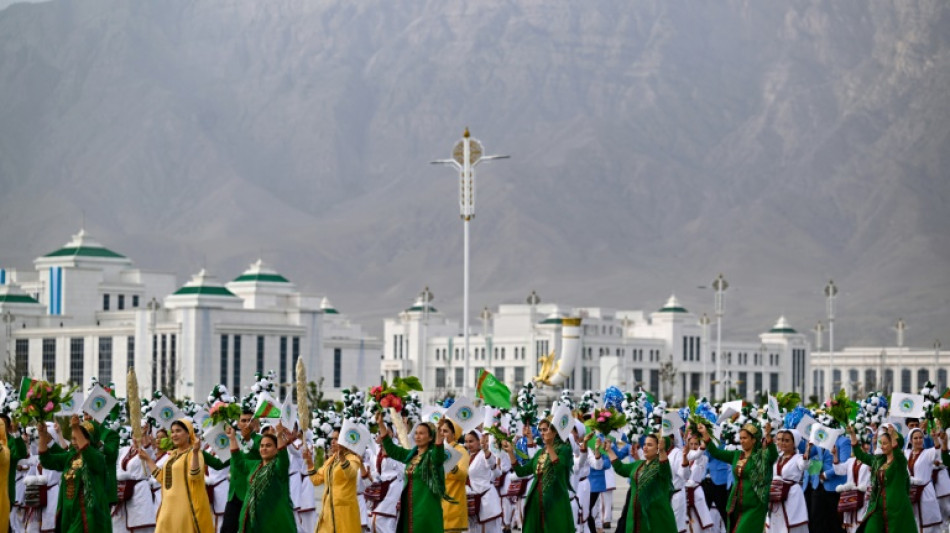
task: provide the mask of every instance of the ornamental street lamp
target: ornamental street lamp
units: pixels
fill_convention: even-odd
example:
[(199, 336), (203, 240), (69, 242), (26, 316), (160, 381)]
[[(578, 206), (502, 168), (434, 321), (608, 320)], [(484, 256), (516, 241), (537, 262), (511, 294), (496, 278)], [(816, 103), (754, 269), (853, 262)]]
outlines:
[[(722, 361), (723, 357), (721, 349), (721, 338), (723, 310), (723, 299), (724, 293), (729, 286), (721, 272), (718, 277), (712, 282), (712, 287), (715, 291), (715, 310), (717, 318), (717, 334), (716, 357), (716, 378), (717, 384), (722, 382)], [(728, 394), (728, 388), (725, 392)]]
[(933, 342), (934, 354), (934, 366), (932, 375), (934, 376), (934, 383), (937, 383), (939, 390), (943, 390), (946, 386), (946, 383), (940, 382), (938, 374), (941, 343), (938, 338)]
[(826, 304), (827, 318), (829, 325), (829, 358), (830, 380), (829, 394), (834, 394), (835, 387), (834, 376), (835, 369), (834, 362), (834, 321), (835, 317), (834, 308), (834, 303), (838, 290), (832, 279), (828, 283), (824, 289), (824, 293), (826, 297)]
[(710, 389), (710, 381), (707, 368), (707, 363), (709, 351), (708, 346), (708, 331), (711, 320), (705, 312), (699, 320), (699, 322), (702, 327), (702, 343), (700, 356), (702, 361), (702, 377), (701, 381), (702, 393), (706, 397), (711, 399)]
[(464, 359), (465, 375), (463, 380), (462, 389), (464, 395), (469, 396), (470, 381), (468, 377), (469, 371), (469, 313), (468, 309), (469, 291), (469, 223), (475, 214), (475, 174), (474, 167), (484, 161), (507, 158), (511, 156), (489, 155), (484, 155), (482, 144), (478, 140), (471, 138), (467, 127), (461, 139), (454, 146), (451, 159), (435, 160), (430, 164), (444, 164), (452, 166), (459, 172), (459, 197), (460, 215), (463, 221), (463, 317)]
[[(7, 362), (12, 358), (12, 336), (13, 324), (17, 318), (10, 310), (5, 310), (2, 315), (0, 315), (5, 328), (5, 334), (6, 342)], [(18, 378), (23, 376), (16, 375)]]

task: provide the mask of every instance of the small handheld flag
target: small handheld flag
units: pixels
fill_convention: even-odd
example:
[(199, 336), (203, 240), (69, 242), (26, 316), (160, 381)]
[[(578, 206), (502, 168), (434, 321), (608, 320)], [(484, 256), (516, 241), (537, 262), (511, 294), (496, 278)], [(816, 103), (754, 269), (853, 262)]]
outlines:
[(257, 418), (281, 418), (281, 410), (276, 400), (264, 392), (259, 398), (257, 408), (254, 415)]
[(96, 384), (89, 392), (82, 406), (82, 412), (88, 414), (98, 422), (102, 423), (109, 414), (114, 406), (119, 402), (101, 386)]
[(479, 372), (476, 389), (478, 397), (483, 399), (486, 404), (495, 407), (509, 409), (511, 408), (511, 393), (508, 387), (497, 379), (493, 374), (484, 369)]

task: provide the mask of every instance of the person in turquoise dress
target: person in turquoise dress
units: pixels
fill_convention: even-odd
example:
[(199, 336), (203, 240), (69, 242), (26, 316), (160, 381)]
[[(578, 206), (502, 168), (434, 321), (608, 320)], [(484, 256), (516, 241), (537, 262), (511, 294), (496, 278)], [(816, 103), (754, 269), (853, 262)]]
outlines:
[(865, 533), (916, 533), (918, 529), (909, 494), (910, 486), (910, 477), (907, 465), (907, 460), (903, 452), (904, 439), (891, 424), (887, 430), (880, 433), (877, 440), (882, 453), (872, 455), (864, 452), (858, 444), (858, 440), (853, 427), (848, 427), (852, 445), (852, 455), (871, 469), (871, 477), (868, 495), (868, 506), (862, 522), (861, 530)]
[(512, 471), (520, 477), (535, 476), (525, 497), (524, 521), (523, 533), (571, 533), (575, 531), (570, 498), (570, 479), (573, 468), (573, 453), (571, 445), (562, 441), (549, 420), (543, 420), (537, 425), (544, 445), (543, 449), (522, 465), (517, 464), (512, 443), (506, 440), (502, 444), (504, 449), (508, 454), (513, 466)]
[(245, 533), (262, 533), (266, 531), (296, 531), (293, 502), (290, 493), (290, 461), (286, 446), (293, 439), (283, 427), (278, 424), (276, 434), (263, 434), (260, 440), (259, 449), (260, 460), (251, 459), (248, 455), (241, 453), (235, 430), (229, 426), (224, 427), (230, 439), (230, 445), (232, 471), (247, 481), (247, 492), (242, 506), (238, 531)]
[[(714, 458), (732, 465), (735, 482), (731, 489), (727, 506), (729, 520), (727, 530), (731, 533), (763, 533), (769, 509), (769, 495), (773, 466), (778, 457), (778, 451), (771, 439), (771, 424), (766, 424), (764, 430), (753, 424), (744, 424), (739, 432), (740, 450), (732, 451), (721, 449), (715, 446), (707, 446), (706, 450)], [(699, 425), (698, 429), (703, 440), (708, 443), (712, 438), (705, 425)], [(763, 447), (763, 439), (767, 443)]]
[(104, 452), (99, 447), (99, 437), (96, 426), (89, 422), (82, 423), (77, 415), (73, 415), (70, 420), (71, 434), (71, 446), (67, 449), (52, 450), (49, 446), (52, 439), (43, 422), (37, 425), (40, 440), (38, 447), (40, 465), (46, 469), (62, 472), (56, 515), (56, 531), (60, 533), (99, 533), (112, 531), (112, 523), (109, 510), (109, 499), (106, 469), (115, 469), (115, 465), (106, 463)]
[(667, 447), (671, 445), (668, 437), (661, 438), (654, 434), (645, 437), (643, 449), (645, 459), (626, 463), (621, 462), (615, 453), (612, 446), (606, 446), (601, 439), (599, 449), (606, 449), (608, 457), (616, 474), (630, 479), (629, 508), (625, 524), (620, 524), (618, 531), (629, 533), (656, 533), (677, 532), (677, 525), (671, 502), (673, 491), (672, 472), (667, 455)]
[(383, 446), (387, 456), (406, 465), (406, 478), (400, 502), (400, 513), (396, 533), (440, 533), (444, 531), (443, 524), (442, 500), (453, 501), (446, 493), (443, 465), (447, 457), (441, 434), (432, 423), (422, 423), (416, 426), (413, 431), (414, 447), (409, 450), (394, 443), (390, 431), (379, 414), (377, 419)]

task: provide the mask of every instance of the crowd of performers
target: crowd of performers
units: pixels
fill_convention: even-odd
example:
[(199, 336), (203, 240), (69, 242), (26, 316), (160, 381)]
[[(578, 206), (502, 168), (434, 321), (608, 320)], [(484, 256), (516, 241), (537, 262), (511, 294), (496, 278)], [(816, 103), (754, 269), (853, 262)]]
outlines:
[[(66, 427), (50, 422), (20, 428), (5, 414), (0, 416), (0, 478), (0, 531), (209, 533), (254, 532), (424, 533), (433, 532), (652, 532), (675, 533), (847, 532), (938, 533), (950, 524), (949, 436), (936, 420), (876, 418), (865, 423), (837, 424), (831, 415), (799, 406), (773, 417), (769, 407), (743, 406), (734, 412), (709, 404), (666, 413), (663, 401), (649, 407), (648, 422), (638, 427), (632, 420), (643, 403), (631, 394), (593, 402), (600, 394), (588, 392), (576, 403), (567, 390), (549, 411), (526, 416), (485, 406), (477, 424), (452, 419), (444, 408), (422, 418), (408, 410), (376, 410), (372, 417), (340, 417), (315, 429), (325, 439), (265, 417), (245, 402), (234, 426), (225, 426), (230, 456), (225, 460), (212, 453), (189, 416), (174, 420), (167, 430), (146, 422), (141, 438), (132, 439), (130, 430), (72, 414)], [(597, 424), (620, 412), (628, 412), (635, 431), (597, 431)], [(829, 443), (801, 432), (805, 415), (824, 428), (841, 427)], [(613, 510), (614, 490), (626, 491), (619, 516)], [(662, 423), (679, 415), (683, 424)]]

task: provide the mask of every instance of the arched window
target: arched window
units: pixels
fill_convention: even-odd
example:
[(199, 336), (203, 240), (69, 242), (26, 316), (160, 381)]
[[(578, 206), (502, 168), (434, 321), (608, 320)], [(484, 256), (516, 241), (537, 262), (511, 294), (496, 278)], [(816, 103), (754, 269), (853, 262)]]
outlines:
[(900, 388), (898, 392), (903, 392), (908, 393), (912, 392), (912, 382), (911, 384), (912, 373), (910, 369), (901, 369), (901, 379)]
[(942, 368), (937, 371), (937, 390), (942, 391), (946, 389), (947, 385), (947, 369)]
[(917, 389), (923, 388), (924, 384), (929, 380), (929, 370), (925, 368), (919, 368), (917, 374)]
[(865, 383), (864, 387), (866, 392), (872, 391), (877, 388), (877, 380), (876, 371), (873, 369), (865, 369)]
[(860, 378), (860, 373), (858, 369), (853, 368), (849, 370), (849, 383), (845, 385), (849, 387), (858, 382)]
[(884, 370), (884, 378), (882, 384), (882, 389), (885, 394), (892, 392), (894, 388), (894, 370), (889, 368)]

